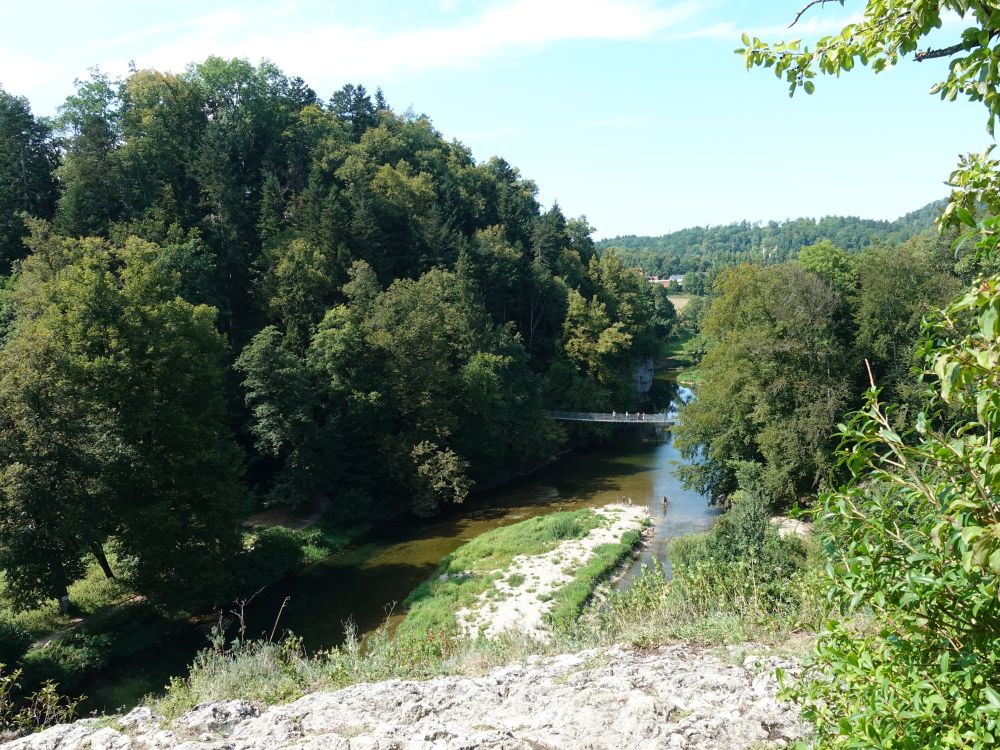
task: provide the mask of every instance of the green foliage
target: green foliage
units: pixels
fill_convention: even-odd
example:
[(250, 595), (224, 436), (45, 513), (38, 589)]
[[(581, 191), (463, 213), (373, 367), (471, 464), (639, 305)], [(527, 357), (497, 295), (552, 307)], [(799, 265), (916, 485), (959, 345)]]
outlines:
[(55, 682), (64, 690), (71, 693), (77, 690), (87, 677), (109, 662), (113, 640), (112, 635), (107, 633), (95, 634), (80, 630), (70, 634), (41, 648), (31, 650), (22, 660), (24, 680), (28, 685), (41, 685), (50, 680)]
[(17, 664), (27, 651), (32, 639), (29, 631), (18, 623), (0, 619), (0, 664), (10, 668)]
[(629, 235), (602, 240), (596, 244), (601, 253), (615, 247), (629, 265), (641, 267), (646, 273), (664, 277), (675, 274), (684, 274), (683, 292), (700, 295), (710, 290), (712, 281), (710, 270), (746, 262), (783, 262), (795, 259), (802, 247), (828, 241), (836, 247), (853, 253), (870, 246), (883, 244), (896, 245), (931, 227), (946, 202), (937, 201), (891, 222), (847, 217), (805, 218), (782, 222), (771, 221), (763, 225), (747, 222), (714, 227), (693, 227), (655, 237)]
[(19, 670), (4, 670), (0, 667), (0, 736), (5, 739), (27, 733), (42, 730), (55, 725), (69, 723), (76, 717), (77, 708), (82, 699), (71, 699), (59, 694), (57, 685), (51, 681), (44, 684), (35, 691), (24, 695), (20, 689), (19, 679), (23, 673)]
[(17, 606), (31, 606), (46, 598), (59, 596), (84, 573), (83, 555), (90, 551), (104, 559), (103, 544), (113, 536), (121, 573), (137, 590), (165, 601), (194, 600), (209, 593), (218, 581), (213, 574), (233, 552), (239, 454), (225, 427), (222, 394), (222, 359), (226, 344), (215, 330), (213, 310), (189, 304), (176, 296), (177, 278), (155, 262), (157, 247), (133, 238), (120, 248), (96, 239), (73, 241), (51, 235), (46, 225), (36, 224), (30, 239), (33, 255), (24, 261), (15, 294), (16, 319), (0, 360), (0, 418), (4, 460), (0, 468), (0, 500), (4, 507), (0, 530), (0, 563), (6, 572), (6, 594)]
[(919, 363), (914, 354), (920, 331), (921, 320), (934, 309), (944, 305), (958, 293), (961, 284), (947, 269), (944, 254), (927, 238), (918, 238), (898, 248), (873, 248), (859, 257), (857, 267), (859, 282), (853, 315), (856, 331), (855, 348), (868, 360), (876, 380), (886, 397), (893, 401), (914, 400), (919, 390), (912, 375)]
[[(539, 379), (530, 371), (525, 353), (510, 326), (494, 327), (474, 292), (453, 273), (433, 270), (415, 281), (401, 280), (380, 292), (368, 267), (361, 263), (352, 269), (353, 280), (344, 288), (354, 303), (330, 309), (313, 339), (305, 361), (322, 424), (338, 423), (344, 462), (352, 467), (350, 482), (370, 485), (369, 495), (396, 499), (381, 511), (392, 516), (404, 510), (431, 516), (442, 504), (462, 502), (475, 481), (491, 482), (541, 458), (551, 450), (550, 432), (544, 427)], [(336, 451), (339, 444), (325, 437), (316, 452), (321, 456)], [(295, 414), (271, 399), (265, 413)], [(314, 461), (315, 468), (329, 467), (336, 457)], [(268, 357), (260, 357), (260, 368), (269, 380)], [(290, 393), (288, 406), (306, 399)], [(308, 448), (304, 440), (292, 443), (296, 450)], [(257, 431), (267, 426), (259, 421)]]
[[(4, 571), (4, 603), (38, 637), (67, 627), (54, 602), (69, 588), (73, 614), (90, 615), (135, 593), (166, 610), (206, 608), (227, 592), (280, 575), (303, 556), (313, 560), (340, 543), (329, 535), (267, 536), (241, 555), (237, 515), (247, 500), (301, 508), (322, 501), (342, 526), (411, 514), (429, 515), (550, 458), (566, 434), (543, 416), (547, 393), (593, 408), (628, 405), (635, 361), (654, 353), (675, 319), (671, 302), (613, 253), (597, 260), (588, 222), (538, 207), (536, 186), (500, 158), (477, 165), (467, 147), (444, 139), (426, 118), (393, 113), (380, 93), (373, 98), (359, 85), (345, 87), (325, 103), (299, 79), (289, 78), (272, 64), (210, 57), (177, 75), (136, 69), (120, 80), (93, 70), (59, 109), (56, 141), (23, 100), (0, 93), (0, 268), (17, 259), (0, 290), (0, 566)], [(71, 639), (45, 657), (53, 666), (98, 663), (97, 651)], [(249, 451), (246, 476), (234, 434)]]
[[(985, 748), (997, 745), (1000, 704), (997, 653), (1000, 614), (997, 604), (1000, 549), (996, 532), (996, 460), (993, 446), (1000, 399), (997, 390), (999, 277), (984, 274), (965, 295), (923, 323), (920, 351), (927, 388), (915, 419), (883, 404), (873, 379), (863, 407), (841, 426), (841, 463), (850, 480), (824, 497), (833, 598), (846, 614), (870, 611), (875, 627), (862, 633), (842, 618), (831, 622), (817, 644), (813, 665), (800, 682), (789, 683), (786, 694), (803, 702), (806, 716), (816, 722), (818, 747)], [(744, 37), (746, 65), (771, 67), (789, 82), (791, 93), (801, 86), (811, 93), (816, 72), (835, 74), (852, 69), (856, 60), (879, 72), (912, 51), (917, 59), (952, 58), (946, 79), (931, 89), (950, 101), (962, 95), (986, 105), (991, 132), (998, 109), (993, 41), (1000, 29), (994, 7), (982, 2), (873, 0), (867, 3), (863, 19), (810, 49), (793, 42), (770, 45)], [(987, 153), (963, 159), (950, 181), (957, 189), (944, 213), (944, 222), (961, 227), (976, 244), (974, 268), (994, 269), (1000, 189), (994, 160)], [(970, 23), (953, 46), (917, 52), (920, 40), (942, 24), (942, 16), (953, 12)], [(904, 341), (913, 325), (913, 316), (899, 315), (896, 329), (880, 324), (866, 334), (872, 343)], [(981, 207), (991, 215), (979, 220), (975, 214)]]
[(824, 240), (816, 244), (804, 246), (799, 252), (798, 261), (802, 267), (828, 282), (833, 288), (844, 297), (854, 292), (858, 282), (856, 268), (851, 256), (845, 251), (835, 246), (828, 240)]
[(744, 265), (724, 270), (715, 288), (716, 296), (701, 328), (708, 349), (698, 368), (702, 381), (697, 399), (683, 409), (677, 445), (695, 463), (683, 468), (685, 481), (719, 501), (737, 489), (737, 461), (762, 464), (761, 493), (771, 507), (789, 506), (800, 496), (813, 491), (831, 468), (834, 444), (829, 436), (850, 395), (851, 354), (841, 322), (845, 316), (845, 301), (827, 282), (793, 265), (767, 267)]
[(303, 541), (298, 533), (280, 526), (272, 526), (255, 532), (249, 545), (238, 562), (242, 593), (247, 597), (267, 585), (300, 568), (304, 560)]
[(46, 219), (51, 218), (56, 198), (56, 185), (52, 174), (58, 157), (49, 126), (35, 118), (26, 99), (9, 94), (0, 87), (0, 273), (8, 274), (12, 262), (23, 257), (26, 252), (21, 240), (27, 232), (20, 212)]
[[(853, 481), (824, 498), (834, 578), (833, 595), (847, 613), (867, 607), (881, 626), (877, 632), (860, 637), (839, 620), (831, 623), (819, 642), (810, 679), (791, 690), (817, 724), (822, 745), (843, 748), (860, 739), (903, 747), (992, 747), (997, 737), (997, 635), (1000, 625), (997, 591), (1000, 580), (1000, 549), (995, 532), (993, 428), (1000, 414), (996, 380), (998, 345), (996, 323), (1000, 306), (1000, 279), (991, 276), (926, 325), (923, 355), (933, 387), (910, 433), (899, 433), (874, 388), (868, 392), (866, 406), (841, 428), (843, 462)], [(963, 418), (956, 422), (938, 420), (948, 407), (962, 409)]]
[(294, 239), (271, 250), (265, 256), (266, 269), (263, 275), (260, 286), (266, 309), (270, 316), (284, 324), (286, 346), (296, 351), (303, 351), (307, 345), (315, 326), (335, 298), (338, 287), (337, 281), (341, 273), (330, 253), (317, 248), (305, 240)]
[[(329, 444), (331, 436), (317, 421), (317, 400), (310, 373), (303, 359), (284, 345), (285, 339), (275, 326), (267, 326), (252, 339), (234, 363), (234, 369), (243, 376), (244, 401), (251, 414), (250, 428), (259, 454), (281, 460), (281, 466), (267, 492), (268, 503), (295, 507), (307, 504), (335, 471), (335, 458)], [(331, 458), (321, 461), (324, 451)]]
[[(1000, 101), (990, 86), (997, 76), (992, 45), (1000, 27), (993, 4), (973, 0), (939, 0), (932, 2), (913, 0), (868, 0), (861, 21), (847, 25), (839, 33), (819, 38), (813, 47), (803, 46), (800, 39), (769, 44), (755, 37), (743, 36), (744, 48), (736, 51), (744, 57), (747, 68), (760, 67), (771, 68), (776, 76), (788, 82), (790, 96), (801, 88), (811, 95), (815, 89), (816, 72), (838, 76), (853, 69), (856, 63), (867, 66), (877, 73), (892, 67), (911, 52), (917, 61), (940, 57), (953, 58), (946, 79), (932, 86), (931, 93), (939, 93), (942, 100), (954, 101), (960, 94), (975, 102), (981, 102), (988, 108), (990, 133), (1000, 106)], [(945, 18), (954, 13), (969, 24), (960, 34), (955, 35), (956, 43), (936, 50), (918, 50), (922, 39), (941, 27)]]
[(691, 579), (718, 577), (730, 579), (734, 592), (738, 581), (745, 581), (754, 587), (754, 593), (763, 608), (775, 607), (790, 595), (790, 581), (804, 566), (806, 554), (802, 544), (796, 537), (780, 538), (776, 529), (770, 522), (766, 508), (759, 496), (740, 491), (732, 497), (730, 510), (721, 516), (710, 532), (682, 537), (673, 542), (670, 549), (670, 558), (679, 586), (691, 586)]

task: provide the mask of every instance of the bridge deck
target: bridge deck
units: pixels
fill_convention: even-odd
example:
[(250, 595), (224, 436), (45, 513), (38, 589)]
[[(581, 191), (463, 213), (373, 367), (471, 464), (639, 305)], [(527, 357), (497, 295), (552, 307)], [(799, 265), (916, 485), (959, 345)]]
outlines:
[(645, 413), (638, 414), (632, 413), (625, 414), (615, 413), (577, 412), (561, 411), (547, 411), (547, 416), (553, 419), (563, 421), (573, 421), (665, 425), (675, 425), (677, 421), (676, 416), (663, 413), (655, 413), (651, 414)]

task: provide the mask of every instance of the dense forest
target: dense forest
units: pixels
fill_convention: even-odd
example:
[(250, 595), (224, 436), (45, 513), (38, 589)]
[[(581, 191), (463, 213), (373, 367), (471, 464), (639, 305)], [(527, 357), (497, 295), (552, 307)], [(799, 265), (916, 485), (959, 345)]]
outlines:
[(544, 417), (544, 408), (634, 409), (632, 370), (670, 330), (674, 312), (666, 296), (612, 252), (597, 256), (587, 222), (539, 207), (535, 185), (499, 157), (478, 164), (463, 144), (446, 141), (426, 117), (395, 114), (378, 92), (349, 84), (326, 99), (272, 65), (211, 57), (178, 75), (138, 69), (119, 81), (98, 72), (78, 83), (53, 120), (34, 117), (26, 100), (0, 91), (0, 338), (0, 555), (6, 603), (22, 609), (63, 594), (94, 560), (105, 573), (162, 606), (203, 607), (259, 582), (240, 561), (253, 551), (241, 539), (239, 520), (259, 507), (326, 505), (328, 516), (345, 525), (427, 514), (548, 459), (568, 436)]
[(801, 247), (827, 241), (839, 248), (853, 251), (876, 245), (896, 245), (923, 231), (930, 229), (943, 208), (946, 201), (936, 201), (891, 222), (858, 218), (828, 216), (817, 220), (805, 218), (764, 224), (744, 222), (721, 226), (688, 228), (655, 237), (628, 235), (600, 240), (596, 245), (599, 253), (615, 247), (629, 265), (641, 267), (649, 274), (664, 276), (691, 272), (703, 273), (714, 267), (742, 262), (762, 261), (775, 263), (794, 259)]
[(885, 398), (896, 404), (898, 420), (919, 409), (922, 391), (917, 351), (923, 317), (946, 304), (973, 278), (967, 256), (953, 254), (949, 236), (926, 232), (897, 245), (877, 245), (852, 253), (826, 241), (801, 248), (794, 260), (773, 264), (759, 262), (717, 267), (711, 287), (683, 312), (686, 324), (696, 326), (700, 353), (698, 398), (685, 409), (677, 444), (694, 463), (681, 468), (687, 482), (717, 501), (729, 503), (735, 494), (752, 495), (776, 513), (809, 500), (836, 480), (837, 423), (859, 402), (874, 377)]

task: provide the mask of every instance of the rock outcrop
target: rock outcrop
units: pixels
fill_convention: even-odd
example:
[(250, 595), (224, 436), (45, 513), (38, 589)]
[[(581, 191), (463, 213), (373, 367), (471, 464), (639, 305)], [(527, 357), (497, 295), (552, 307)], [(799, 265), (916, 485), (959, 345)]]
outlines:
[(170, 723), (163, 722), (147, 708), (137, 709), (109, 726), (107, 720), (91, 719), (55, 728), (8, 743), (7, 750), (275, 750), (280, 747), (307, 750), (472, 749), (535, 750), (559, 748), (629, 748), (635, 750), (666, 748), (719, 749), (784, 747), (807, 732), (794, 709), (776, 701), (775, 666), (795, 667), (769, 655), (730, 660), (688, 645), (675, 645), (646, 652), (613, 647), (550, 658), (533, 657), (480, 677), (448, 676), (421, 682), (400, 680), (356, 685), (336, 692), (311, 694), (295, 702), (262, 710), (241, 700), (201, 705)]

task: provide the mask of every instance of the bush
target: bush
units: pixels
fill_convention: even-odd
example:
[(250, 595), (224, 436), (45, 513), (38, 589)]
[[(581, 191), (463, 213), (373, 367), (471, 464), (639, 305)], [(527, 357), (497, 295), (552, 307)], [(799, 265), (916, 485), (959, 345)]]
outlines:
[[(790, 683), (786, 695), (804, 703), (803, 715), (816, 723), (819, 748), (996, 748), (1000, 737), (1000, 543), (997, 496), (1000, 460), (995, 441), (1000, 415), (1000, 335), (1000, 276), (986, 277), (935, 321), (924, 325), (927, 374), (933, 385), (910, 433), (901, 433), (895, 415), (880, 403), (877, 388), (870, 388), (865, 406), (841, 427), (841, 461), (852, 480), (824, 498), (833, 599), (848, 615), (869, 614), (877, 627), (860, 633), (850, 618), (832, 622), (817, 644), (815, 659), (800, 682)], [(988, 241), (991, 252), (997, 251), (995, 227)]]
[[(774, 603), (789, 595), (788, 583), (792, 574), (802, 569), (807, 554), (801, 540), (795, 537), (781, 538), (769, 518), (763, 502), (758, 496), (738, 491), (731, 497), (731, 509), (720, 517), (710, 532), (691, 535), (677, 539), (670, 545), (670, 558), (676, 576), (681, 579), (692, 576), (720, 576), (749, 582)], [(750, 576), (740, 574), (739, 568), (751, 572)]]
[(20, 661), (27, 651), (31, 643), (31, 636), (27, 629), (16, 623), (0, 620), (0, 665), (12, 668)]
[(39, 689), (48, 681), (56, 683), (62, 690), (71, 692), (78, 688), (88, 676), (107, 664), (115, 640), (108, 634), (89, 634), (81, 631), (77, 631), (60, 640), (29, 652), (22, 659), (25, 686), (29, 689)]
[(0, 670), (0, 741), (34, 731), (38, 731), (57, 724), (67, 723), (73, 720), (80, 700), (74, 700), (58, 694), (57, 686), (50, 682), (46, 682), (36, 691), (26, 694), (21, 694), (19, 680), (22, 674), (21, 670), (6, 671)]
[(251, 546), (242, 554), (239, 564), (241, 586), (244, 594), (249, 594), (281, 578), (302, 566), (304, 557), (302, 540), (297, 532), (278, 526), (258, 530)]

